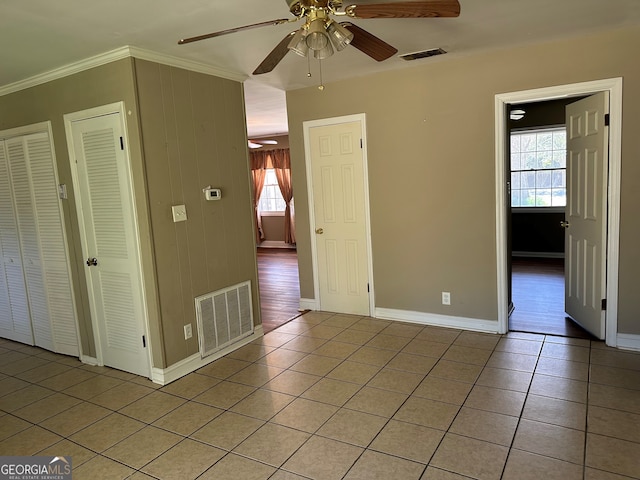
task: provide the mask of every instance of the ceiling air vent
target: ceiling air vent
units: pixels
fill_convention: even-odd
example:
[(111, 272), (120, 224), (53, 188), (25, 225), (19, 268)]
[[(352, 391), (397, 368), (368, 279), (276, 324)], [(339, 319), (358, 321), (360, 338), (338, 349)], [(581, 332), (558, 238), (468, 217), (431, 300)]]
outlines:
[(401, 55), (400, 54), (400, 58), (408, 61), (425, 58), (448, 53), (441, 48), (436, 48), (428, 50)]

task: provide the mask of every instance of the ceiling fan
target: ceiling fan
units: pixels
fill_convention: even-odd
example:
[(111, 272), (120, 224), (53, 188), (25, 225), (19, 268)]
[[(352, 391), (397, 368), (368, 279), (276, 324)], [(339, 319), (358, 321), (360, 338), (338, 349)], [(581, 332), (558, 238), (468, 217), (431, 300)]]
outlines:
[(349, 44), (377, 61), (383, 61), (394, 55), (398, 50), (372, 34), (350, 22), (336, 22), (331, 16), (359, 19), (456, 17), (460, 15), (460, 6), (458, 0), (441, 0), (407, 1), (361, 5), (350, 5), (342, 10), (342, 0), (285, 0), (289, 7), (291, 14), (296, 18), (290, 19), (278, 19), (244, 26), (179, 40), (178, 44), (185, 44), (250, 29), (266, 26), (277, 25), (304, 20), (304, 24), (297, 30), (291, 32), (273, 49), (252, 74), (258, 75), (270, 72), (275, 68), (290, 50), (304, 57), (312, 57), (321, 60), (331, 56), (335, 49), (341, 51)]
[(279, 144), (276, 140), (270, 139), (249, 139), (248, 142), (249, 148), (254, 149), (260, 148), (266, 145), (267, 145), (271, 146)]

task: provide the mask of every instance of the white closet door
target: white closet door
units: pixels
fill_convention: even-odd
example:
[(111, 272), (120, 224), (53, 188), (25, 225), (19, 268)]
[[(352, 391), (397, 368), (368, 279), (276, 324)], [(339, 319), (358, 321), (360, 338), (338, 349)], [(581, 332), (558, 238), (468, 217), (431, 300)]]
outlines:
[(50, 326), (55, 351), (61, 353), (75, 356), (79, 355), (77, 327), (63, 226), (63, 220), (57, 188), (57, 178), (50, 140), (47, 133), (39, 133), (24, 137), (27, 154), (27, 162), (31, 183), (32, 199), (38, 232), (40, 248), (41, 271), (44, 281)]
[(28, 301), (35, 344), (43, 348), (54, 350), (49, 311), (43, 275), (37, 222), (32, 197), (33, 197), (27, 161), (27, 155), (24, 137), (18, 137), (6, 141), (9, 163), (10, 176), (13, 187), (13, 193), (17, 216), (18, 230), (22, 255), (23, 267), (27, 288)]
[(76, 194), (85, 258), (95, 260), (94, 264), (86, 267), (90, 306), (97, 338), (99, 357), (104, 365), (140, 375), (150, 376), (150, 367), (145, 336), (145, 311), (135, 218), (135, 206), (133, 200), (129, 159), (124, 148), (124, 126), (122, 112), (89, 118), (81, 118), (67, 123), (72, 147), (71, 158), (75, 160)]
[(7, 155), (5, 142), (0, 141), (0, 335), (5, 338), (33, 345), (33, 338), (24, 277), (16, 217), (14, 207)]
[(2, 261), (0, 267), (0, 336), (35, 345), (60, 353), (79, 356), (77, 325), (60, 201), (57, 192), (57, 178), (51, 141), (48, 131), (36, 133), (16, 136), (0, 142), (0, 257)]

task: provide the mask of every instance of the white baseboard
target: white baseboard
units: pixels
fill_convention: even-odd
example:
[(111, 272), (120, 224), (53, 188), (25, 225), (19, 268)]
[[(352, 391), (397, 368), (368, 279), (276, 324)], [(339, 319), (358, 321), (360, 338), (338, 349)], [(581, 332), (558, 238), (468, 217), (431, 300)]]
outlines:
[(512, 257), (519, 257), (540, 258), (565, 258), (564, 252), (538, 252), (516, 251), (512, 251)]
[(299, 305), (299, 309), (302, 310), (310, 310), (315, 311), (319, 310), (319, 306), (317, 300), (313, 299), (300, 298)]
[(152, 367), (152, 381), (158, 384), (165, 385), (182, 377), (198, 369), (203, 367), (229, 353), (263, 336), (263, 330), (261, 324), (254, 328), (253, 334), (248, 336), (237, 342), (215, 353), (204, 358), (201, 357), (199, 352), (174, 364), (164, 369)]
[(498, 322), (494, 321), (470, 318), (442, 315), (429, 313), (380, 308), (375, 308), (375, 317), (390, 320), (396, 320), (424, 325), (438, 326), (443, 327), (461, 329), (480, 332), (493, 333), (498, 333)]
[(632, 334), (625, 334), (617, 333), (617, 347), (620, 349), (636, 351), (640, 351), (640, 335)]
[(260, 248), (274, 248), (291, 249), (295, 249), (296, 247), (295, 245), (286, 243), (283, 241), (266, 240), (261, 242), (258, 246)]

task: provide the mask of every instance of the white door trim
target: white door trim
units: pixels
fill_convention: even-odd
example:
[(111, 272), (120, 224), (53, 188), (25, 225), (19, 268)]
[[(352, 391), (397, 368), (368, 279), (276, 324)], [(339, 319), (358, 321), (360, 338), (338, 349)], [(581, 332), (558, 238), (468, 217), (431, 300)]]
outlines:
[(495, 95), (496, 207), (497, 298), (499, 333), (508, 333), (508, 289), (506, 219), (507, 212), (506, 183), (506, 151), (507, 105), (583, 95), (605, 91), (609, 92), (610, 100), (609, 153), (608, 180), (607, 234), (606, 289), (607, 295), (605, 337), (606, 345), (617, 347), (618, 281), (619, 259), (620, 193), (622, 131), (622, 77), (613, 78)]
[(369, 306), (370, 316), (374, 316), (375, 306), (371, 237), (369, 189), (368, 174), (368, 164), (366, 130), (366, 115), (358, 114), (336, 117), (303, 122), (305, 158), (309, 214), (314, 292), (315, 303), (318, 309), (322, 309), (320, 294), (317, 258), (317, 247), (315, 231), (315, 219), (312, 174), (311, 157), (310, 132), (311, 128), (354, 122), (360, 122), (361, 126), (363, 170), (365, 180), (364, 185), (365, 226), (366, 232), (367, 266), (369, 281)]
[[(130, 200), (133, 206), (132, 212), (134, 227), (134, 236), (136, 247), (136, 257), (137, 266), (140, 272), (142, 301), (143, 322), (143, 330), (146, 340), (146, 344), (148, 373), (147, 377), (151, 378), (153, 365), (152, 344), (149, 338), (149, 319), (147, 305), (144, 271), (142, 267), (140, 238), (139, 233), (139, 225), (136, 207), (135, 194), (133, 187), (133, 174), (131, 166), (131, 160), (128, 137), (126, 108), (124, 102), (114, 103), (64, 115), (65, 130), (69, 152), (76, 206), (82, 242), (83, 259), (89, 255), (85, 252), (86, 240), (84, 236), (84, 221), (81, 212), (80, 188), (78, 178), (78, 174), (75, 159), (72, 122), (113, 114), (119, 114), (122, 124), (124, 150), (128, 165), (131, 181)], [(104, 365), (101, 340), (96, 318), (92, 316), (91, 321), (93, 330), (97, 364)]]

